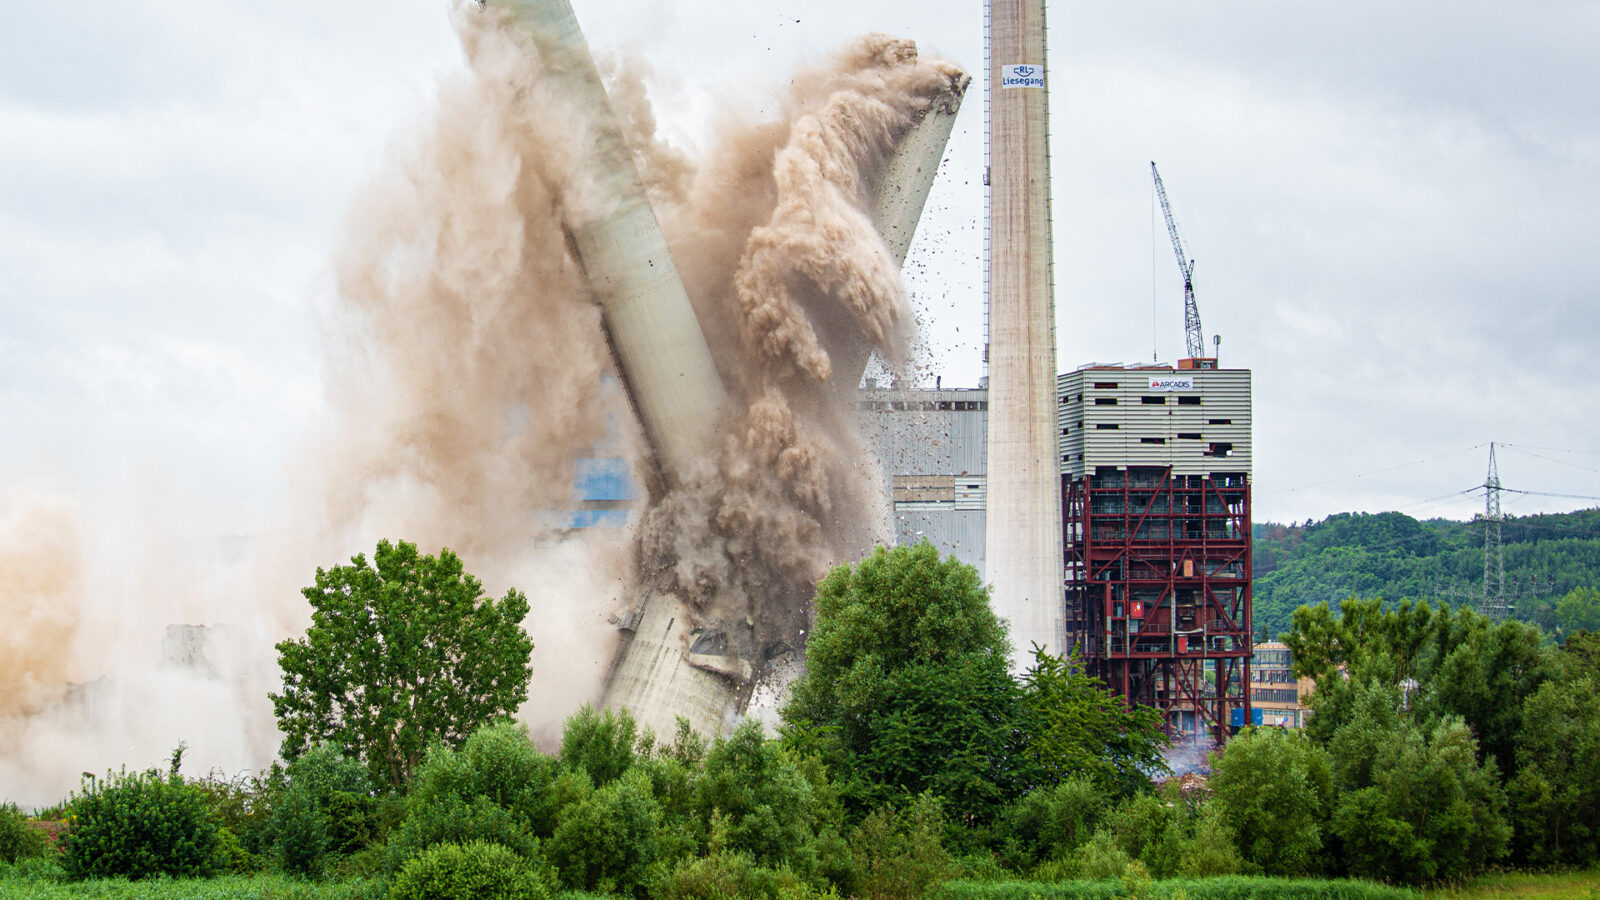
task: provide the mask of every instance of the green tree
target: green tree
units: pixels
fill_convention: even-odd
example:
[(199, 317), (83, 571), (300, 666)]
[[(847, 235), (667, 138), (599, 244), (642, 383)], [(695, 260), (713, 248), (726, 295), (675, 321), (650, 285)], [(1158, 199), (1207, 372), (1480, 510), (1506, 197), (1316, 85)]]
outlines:
[(1344, 767), (1349, 773), (1366, 772), (1367, 784), (1358, 781), (1346, 785), (1333, 818), (1333, 830), (1340, 840), (1346, 865), (1350, 875), (1394, 882), (1427, 883), (1456, 881), (1481, 871), (1504, 856), (1512, 833), (1504, 818), (1505, 802), (1493, 761), (1478, 762), (1476, 741), (1460, 719), (1447, 719), (1426, 735), (1408, 721), (1399, 721), (1386, 742), (1362, 746), (1375, 754), (1369, 765)]
[(646, 773), (634, 769), (562, 811), (560, 821), (546, 847), (564, 885), (575, 890), (642, 896), (651, 866), (660, 853), (659, 834), (661, 814)]
[(636, 722), (627, 709), (616, 713), (609, 709), (599, 712), (587, 702), (565, 722), (559, 759), (568, 767), (585, 769), (596, 786), (603, 786), (618, 778), (636, 763), (637, 757), (636, 745), (640, 743)]
[(387, 864), (392, 871), (399, 868), (410, 858), (432, 846), (447, 843), (464, 844), (475, 841), (499, 844), (532, 861), (539, 858), (538, 838), (551, 835), (560, 809), (593, 793), (587, 773), (581, 771), (562, 773), (559, 762), (538, 752), (520, 725), (499, 722), (476, 730), (458, 751), (436, 744), (416, 771), (406, 796), (406, 818), (388, 839)]
[(1587, 675), (1579, 679), (1547, 682), (1525, 701), (1516, 751), (1519, 771), (1507, 786), (1514, 825), (1517, 859), (1532, 865), (1586, 865), (1600, 859), (1600, 752), (1600, 679)]
[(284, 691), (270, 695), (284, 739), (281, 753), (291, 761), (319, 742), (330, 742), (367, 764), (375, 781), (398, 788), (406, 783), (431, 742), (458, 747), (478, 725), (511, 715), (524, 699), (531, 674), (529, 662), (532, 645), (520, 624), (528, 611), (527, 599), (513, 588), (499, 601), (486, 598), (480, 581), (464, 571), (460, 559), (446, 548), (436, 557), (419, 554), (414, 543), (380, 541), (371, 564), (360, 554), (349, 565), (317, 570), (315, 584), (302, 592), (313, 607), (313, 621), (304, 638), (277, 644)]
[(856, 565), (835, 568), (818, 586), (816, 620), (806, 649), (806, 673), (795, 682), (783, 711), (786, 741), (803, 752), (819, 749), (832, 770), (843, 778), (840, 791), (859, 814), (883, 805), (906, 806), (925, 790), (942, 798), (953, 818), (986, 820), (1027, 786), (1025, 743), (1016, 727), (1021, 711), (1021, 690), (1008, 671), (1009, 643), (974, 569), (922, 543), (912, 547), (880, 548)]
[(721, 837), (728, 850), (746, 854), (759, 865), (775, 868), (787, 866), (804, 877), (810, 877), (818, 870), (819, 803), (810, 783), (780, 743), (764, 739), (759, 721), (747, 720), (728, 738), (718, 738), (708, 753), (696, 789), (696, 803), (706, 821), (720, 816)]
[(1037, 788), (1016, 801), (1006, 811), (999, 829), (1005, 857), (1012, 867), (1025, 872), (1048, 859), (1064, 857), (1088, 841), (1112, 802), (1110, 797), (1086, 777), (1071, 777), (1054, 785)]
[(1519, 732), (1524, 701), (1559, 670), (1553, 651), (1538, 628), (1512, 619), (1495, 624), (1469, 610), (1459, 614), (1458, 635), (1441, 638), (1439, 668), (1424, 678), (1423, 690), (1418, 695), (1417, 712), (1423, 721), (1438, 721), (1451, 716), (1460, 716), (1476, 735), (1481, 750), (1495, 759), (1501, 771), (1515, 774), (1515, 742)]
[(1161, 750), (1169, 744), (1161, 714), (1151, 707), (1126, 708), (1098, 679), (1083, 673), (1079, 660), (1051, 656), (1035, 647), (1035, 664), (1024, 676), (1023, 708), (1029, 756), (1039, 767), (1038, 779), (1049, 784), (1076, 776), (1088, 777), (1102, 790), (1115, 794), (1128, 794), (1147, 786), (1152, 775), (1167, 770)]
[(337, 748), (319, 744), (289, 764), (286, 772), (287, 784), (271, 813), (270, 824), (279, 865), (287, 872), (313, 877), (322, 876), (332, 858), (359, 850), (374, 840), (376, 808), (366, 767), (341, 755)]
[(1246, 728), (1229, 741), (1221, 755), (1212, 757), (1213, 773), (1209, 782), (1224, 823), (1236, 834), (1243, 859), (1270, 875), (1314, 875), (1321, 867), (1321, 850), (1332, 797), (1331, 767), (1328, 753), (1301, 734), (1277, 729)]
[(1600, 631), (1600, 591), (1592, 587), (1580, 587), (1572, 590), (1562, 597), (1555, 605), (1555, 618), (1562, 633), (1568, 635), (1583, 631)]

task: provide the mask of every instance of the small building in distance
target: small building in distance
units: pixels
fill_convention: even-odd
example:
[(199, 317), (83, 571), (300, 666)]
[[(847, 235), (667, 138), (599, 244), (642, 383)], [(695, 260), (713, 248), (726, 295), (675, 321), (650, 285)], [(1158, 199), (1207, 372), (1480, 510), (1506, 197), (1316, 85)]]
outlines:
[(1307, 678), (1294, 678), (1292, 670), (1292, 653), (1285, 643), (1278, 642), (1257, 643), (1250, 668), (1250, 691), (1253, 707), (1253, 724), (1293, 728), (1302, 728), (1310, 712), (1304, 705), (1304, 700), (1315, 687), (1314, 679)]

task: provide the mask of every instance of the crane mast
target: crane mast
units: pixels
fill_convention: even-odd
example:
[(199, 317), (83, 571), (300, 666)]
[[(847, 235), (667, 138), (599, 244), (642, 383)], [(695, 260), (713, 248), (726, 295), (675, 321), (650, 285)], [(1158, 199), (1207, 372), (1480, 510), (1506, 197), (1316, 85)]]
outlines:
[(1184, 278), (1186, 351), (1191, 359), (1198, 359), (1205, 356), (1204, 336), (1193, 288), (1192, 279), (1194, 261), (1186, 256), (1179, 230), (1171, 209), (1156, 163), (1152, 161), (1151, 166), (1154, 183), (1180, 270)]

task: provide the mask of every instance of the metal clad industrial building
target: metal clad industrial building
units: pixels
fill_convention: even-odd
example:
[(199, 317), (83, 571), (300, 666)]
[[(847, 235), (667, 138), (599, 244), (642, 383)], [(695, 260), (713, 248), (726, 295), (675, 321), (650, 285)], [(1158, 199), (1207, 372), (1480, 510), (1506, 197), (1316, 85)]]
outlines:
[(878, 456), (885, 495), (892, 504), (897, 544), (913, 544), (925, 538), (941, 551), (975, 567), (983, 578), (986, 569), (985, 544), (987, 478), (986, 474), (988, 399), (986, 390), (887, 390), (871, 388), (861, 391), (855, 407), (861, 431)]

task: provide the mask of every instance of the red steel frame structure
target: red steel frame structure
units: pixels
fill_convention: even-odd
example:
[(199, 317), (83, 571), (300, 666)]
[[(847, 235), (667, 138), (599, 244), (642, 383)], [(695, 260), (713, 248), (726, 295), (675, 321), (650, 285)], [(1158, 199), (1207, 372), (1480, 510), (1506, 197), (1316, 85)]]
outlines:
[[(1126, 702), (1160, 709), (1174, 738), (1196, 737), (1207, 731), (1212, 741), (1223, 741), (1237, 722), (1250, 723), (1251, 593), (1250, 484), (1245, 473), (1175, 474), (1170, 466), (1099, 467), (1087, 476), (1063, 476), (1064, 546), (1069, 631), (1089, 673), (1098, 676)], [(1213, 682), (1204, 676), (1210, 666)]]

